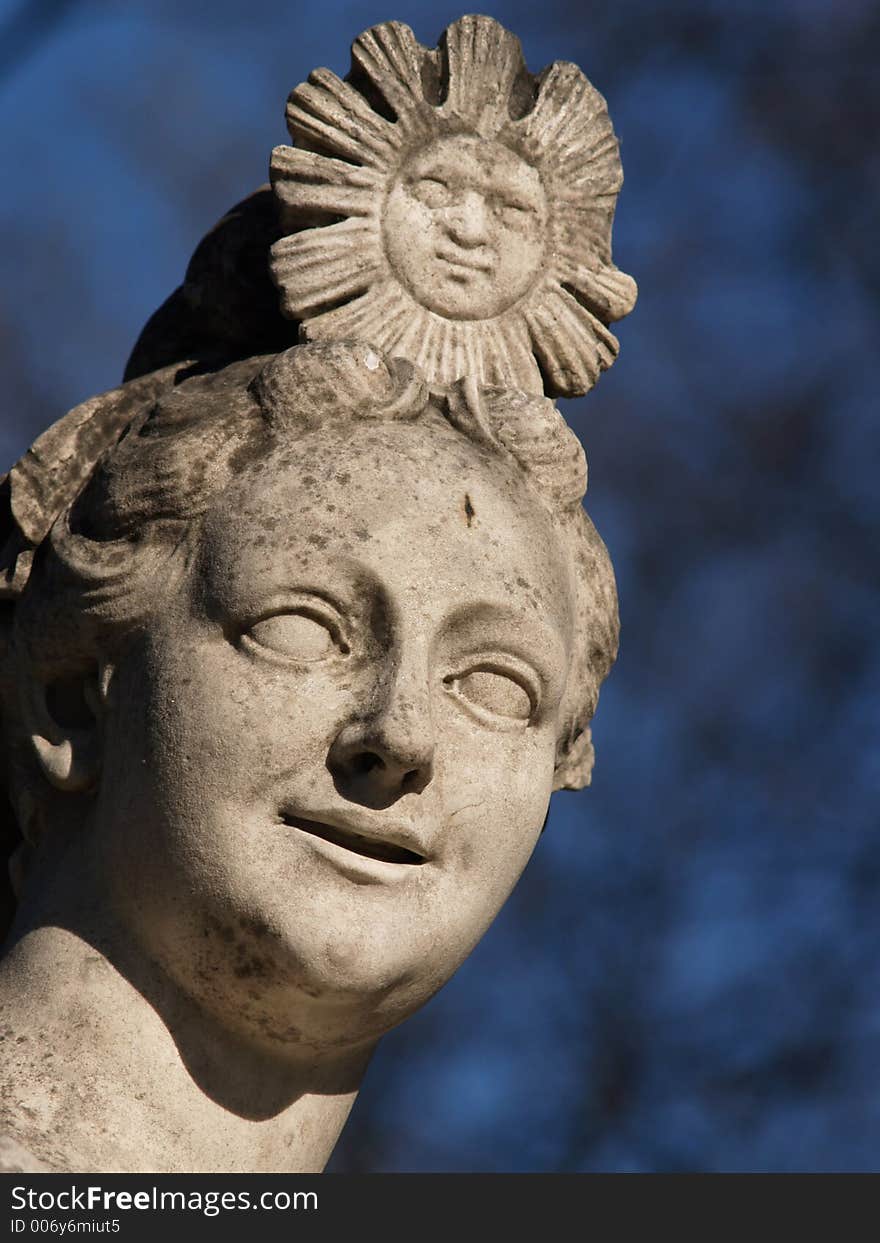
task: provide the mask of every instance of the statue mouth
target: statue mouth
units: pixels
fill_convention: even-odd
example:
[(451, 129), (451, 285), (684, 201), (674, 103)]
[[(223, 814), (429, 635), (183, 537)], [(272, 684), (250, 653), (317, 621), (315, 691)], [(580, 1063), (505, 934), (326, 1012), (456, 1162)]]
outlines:
[(394, 864), (420, 865), (428, 861), (426, 856), (397, 842), (378, 836), (368, 836), (345, 825), (326, 823), (283, 812), (281, 816), (283, 823), (311, 836), (342, 848), (360, 856)]
[(463, 250), (447, 248), (440, 248), (435, 253), (438, 260), (456, 272), (463, 274), (477, 273), (484, 275), (492, 271), (494, 265), (491, 259), (483, 254), (475, 253), (473, 254)]

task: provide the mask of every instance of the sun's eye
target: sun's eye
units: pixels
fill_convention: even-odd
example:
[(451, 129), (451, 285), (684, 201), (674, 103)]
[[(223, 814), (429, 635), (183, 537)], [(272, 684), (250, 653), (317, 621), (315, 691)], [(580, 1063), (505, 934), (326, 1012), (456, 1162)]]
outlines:
[(445, 683), (448, 689), (474, 707), (486, 713), (511, 720), (528, 721), (534, 712), (533, 698), (520, 681), (509, 674), (493, 668), (478, 667), (461, 674), (446, 678)]
[(495, 211), (505, 224), (512, 225), (524, 225), (529, 219), (533, 209), (525, 204), (506, 200), (502, 200), (496, 204)]
[(446, 183), (435, 178), (422, 177), (411, 184), (411, 192), (421, 203), (432, 209), (441, 208), (447, 206), (452, 202), (453, 196), (451, 189)]
[(285, 659), (305, 663), (324, 660), (337, 653), (345, 654), (349, 651), (334, 622), (311, 611), (293, 611), (275, 614), (253, 623), (242, 636), (242, 642), (247, 646), (255, 645)]

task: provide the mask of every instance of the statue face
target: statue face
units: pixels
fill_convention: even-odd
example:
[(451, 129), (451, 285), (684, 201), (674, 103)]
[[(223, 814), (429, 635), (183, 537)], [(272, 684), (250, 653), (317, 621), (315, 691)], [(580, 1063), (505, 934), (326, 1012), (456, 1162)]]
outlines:
[(543, 258), (547, 210), (546, 197), (537, 171), (507, 147), (499, 143), (462, 135), (439, 139), (406, 163), (389, 193), (384, 220), (385, 251), (392, 270), (419, 303), (445, 317), (457, 319), (483, 319), (501, 314), (528, 290), (538, 274)]
[(538, 839), (551, 789), (559, 714), (572, 638), (572, 585), (551, 521), (516, 472), (430, 417), (414, 423), (362, 423), (310, 433), (245, 470), (207, 516), (185, 589), (157, 591), (157, 612), (118, 673), (96, 814), (96, 846), (115, 907), (135, 939), (207, 1010), (268, 1042), (319, 1048), (373, 1039), (434, 993), (472, 949), (510, 892)]

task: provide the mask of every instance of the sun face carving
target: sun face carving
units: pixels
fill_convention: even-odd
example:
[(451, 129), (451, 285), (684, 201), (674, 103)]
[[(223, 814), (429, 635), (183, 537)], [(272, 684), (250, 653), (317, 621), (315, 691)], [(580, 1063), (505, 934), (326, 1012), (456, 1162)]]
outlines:
[(441, 138), (410, 158), (393, 179), (382, 223), (384, 248), (390, 267), (415, 301), (435, 313), (450, 319), (485, 320), (506, 312), (534, 285), (544, 261), (547, 202), (540, 178), (534, 169), (504, 145), (468, 135)]
[(434, 384), (447, 385), (468, 374), (482, 383), (554, 396), (584, 394), (615, 359), (619, 345), (607, 325), (630, 311), (636, 298), (635, 283), (611, 263), (611, 224), (621, 176), (617, 142), (602, 98), (576, 66), (557, 61), (536, 78), (527, 72), (517, 39), (489, 17), (464, 17), (447, 28), (436, 51), (420, 46), (409, 27), (393, 21), (364, 32), (352, 46), (352, 70), (344, 82), (327, 70), (318, 70), (289, 97), (288, 126), (295, 146), (275, 149), (271, 173), (285, 234), (272, 248), (271, 269), (286, 315), (300, 321), (303, 340), (359, 338), (416, 363)]

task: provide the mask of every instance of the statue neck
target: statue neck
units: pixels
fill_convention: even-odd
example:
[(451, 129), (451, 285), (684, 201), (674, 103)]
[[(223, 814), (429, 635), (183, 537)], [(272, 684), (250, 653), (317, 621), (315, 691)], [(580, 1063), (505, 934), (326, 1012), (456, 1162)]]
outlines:
[(353, 1104), (373, 1047), (327, 1056), (276, 1057), (217, 1029), (155, 968), (141, 962), (135, 967), (69, 928), (44, 922), (25, 927), (0, 964), (0, 1035), (4, 1036), (0, 1084), (0, 1134), (11, 1137), (52, 1170), (63, 1172), (318, 1172), (325, 1166)]

